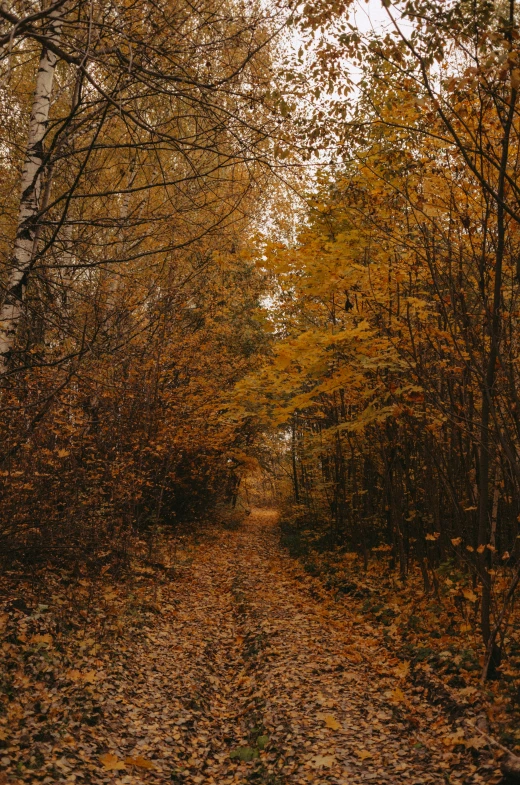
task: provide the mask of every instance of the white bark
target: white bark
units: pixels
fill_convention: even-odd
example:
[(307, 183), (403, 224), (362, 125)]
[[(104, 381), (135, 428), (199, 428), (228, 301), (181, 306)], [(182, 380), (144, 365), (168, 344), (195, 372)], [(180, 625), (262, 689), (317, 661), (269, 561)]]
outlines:
[[(10, 261), (6, 286), (6, 291), (0, 311), (0, 376), (6, 372), (9, 356), (12, 350), (21, 316), (28, 275), (32, 265), (37, 227), (36, 217), (39, 211), (43, 177), (44, 141), (48, 127), (53, 83), (58, 56), (43, 46), (40, 58), (31, 112), (26, 153), (21, 182), (21, 195), (18, 221), (13, 253)], [(58, 44), (60, 38), (63, 18), (63, 9), (58, 9), (51, 16), (47, 32), (48, 37)]]

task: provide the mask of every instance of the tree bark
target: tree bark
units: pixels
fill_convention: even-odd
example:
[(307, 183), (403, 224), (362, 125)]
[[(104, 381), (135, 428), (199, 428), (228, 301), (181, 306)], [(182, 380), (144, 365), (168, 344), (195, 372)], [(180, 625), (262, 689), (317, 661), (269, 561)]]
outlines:
[[(44, 142), (48, 127), (54, 77), (58, 56), (44, 45), (41, 52), (31, 112), (27, 146), (21, 181), (21, 195), (18, 221), (13, 253), (9, 266), (5, 293), (0, 311), (0, 376), (5, 374), (15, 341), (17, 330), (21, 317), (28, 276), (33, 264), (38, 226), (44, 167)], [(63, 9), (57, 9), (51, 16), (46, 37), (57, 44), (60, 38), (63, 19)]]

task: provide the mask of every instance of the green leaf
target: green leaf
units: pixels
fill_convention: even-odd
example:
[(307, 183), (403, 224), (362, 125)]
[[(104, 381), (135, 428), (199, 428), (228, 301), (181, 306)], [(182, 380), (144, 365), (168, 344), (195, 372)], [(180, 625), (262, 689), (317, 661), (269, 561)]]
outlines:
[(238, 747), (230, 753), (230, 759), (238, 759), (242, 761), (247, 762), (259, 757), (259, 753), (257, 749), (250, 747)]
[(256, 744), (258, 749), (262, 750), (265, 748), (269, 741), (269, 737), (267, 735), (263, 735), (258, 737)]

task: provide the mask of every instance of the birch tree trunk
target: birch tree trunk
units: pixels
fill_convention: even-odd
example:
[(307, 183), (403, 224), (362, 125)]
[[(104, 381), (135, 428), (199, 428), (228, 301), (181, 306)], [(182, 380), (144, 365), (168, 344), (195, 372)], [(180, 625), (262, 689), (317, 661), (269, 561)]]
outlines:
[[(54, 75), (58, 57), (44, 45), (41, 52), (30, 118), (27, 146), (21, 181), (21, 195), (17, 229), (13, 253), (9, 265), (5, 293), (0, 311), (0, 376), (5, 375), (22, 313), (23, 303), (28, 277), (33, 263), (42, 188), (44, 164), (44, 141), (48, 126)], [(63, 21), (63, 9), (57, 9), (51, 16), (46, 37), (58, 44)]]

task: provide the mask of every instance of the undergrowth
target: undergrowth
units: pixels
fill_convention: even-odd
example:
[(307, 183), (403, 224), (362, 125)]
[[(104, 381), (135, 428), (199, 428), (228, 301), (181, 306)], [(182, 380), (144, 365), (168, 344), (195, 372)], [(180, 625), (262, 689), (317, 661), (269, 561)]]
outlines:
[(486, 714), (491, 729), (503, 743), (516, 751), (520, 750), (520, 612), (515, 608), (504, 642), (505, 655), (494, 680), (481, 684), (480, 680), (484, 658), (484, 649), (479, 633), (479, 596), (470, 579), (451, 562), (444, 563), (435, 571), (430, 592), (425, 592), (423, 577), (418, 566), (411, 563), (405, 581), (390, 567), (388, 550), (385, 546), (372, 549), (366, 570), (363, 557), (345, 544), (339, 544), (337, 535), (325, 521), (310, 520), (297, 510), (286, 508), (280, 522), (281, 543), (293, 557), (302, 563), (306, 572), (319, 579), (337, 601), (347, 601), (379, 627), (385, 644), (410, 664), (411, 671), (432, 672), (449, 688), (449, 693), (462, 704), (469, 704)]

